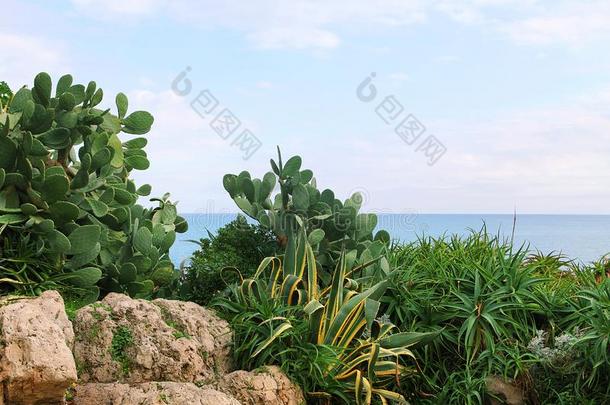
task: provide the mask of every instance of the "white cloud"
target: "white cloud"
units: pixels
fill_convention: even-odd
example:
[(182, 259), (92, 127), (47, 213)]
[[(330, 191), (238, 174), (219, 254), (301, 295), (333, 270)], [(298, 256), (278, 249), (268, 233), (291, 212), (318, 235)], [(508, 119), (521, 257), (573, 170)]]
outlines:
[(576, 47), (597, 41), (610, 39), (610, 3), (606, 1), (594, 1), (590, 2), (565, 2), (554, 4), (546, 10), (538, 15), (504, 23), (500, 30), (506, 32), (515, 41), (528, 44), (541, 45), (561, 44)]
[[(153, 186), (153, 196), (159, 196), (166, 192), (172, 192), (172, 199), (180, 201), (179, 209), (183, 212), (236, 212), (235, 206), (222, 187), (222, 176), (232, 170), (238, 172), (257, 162), (260, 168), (268, 159), (267, 152), (259, 151), (248, 161), (243, 161), (243, 153), (235, 145), (231, 145), (232, 138), (225, 140), (218, 136), (209, 126), (212, 116), (203, 118), (191, 109), (190, 103), (197, 93), (184, 97), (179, 96), (171, 91), (154, 92), (147, 90), (135, 90), (128, 93), (129, 103), (135, 109), (149, 111), (155, 118), (154, 124), (150, 133), (145, 136), (149, 141), (146, 149), (151, 165), (147, 171), (133, 171), (133, 177), (138, 185), (147, 183)], [(257, 133), (257, 124), (243, 119), (241, 124)], [(125, 139), (129, 139), (130, 135), (120, 135)]]
[(261, 89), (269, 89), (273, 87), (273, 83), (272, 83), (268, 81), (259, 81), (254, 85), (258, 88)]
[(66, 58), (62, 55), (62, 47), (60, 43), (56, 41), (51, 42), (35, 36), (8, 34), (0, 32), (0, 80), (6, 81), (11, 87), (16, 88), (25, 84), (31, 85), (35, 75), (41, 71), (46, 71), (50, 73), (64, 73), (68, 62)]
[(118, 15), (136, 18), (145, 18), (153, 15), (167, 14), (174, 18), (206, 29), (213, 28), (227, 28), (242, 31), (254, 47), (264, 49), (331, 49), (337, 47), (342, 42), (337, 30), (364, 26), (374, 29), (407, 25), (422, 22), (425, 18), (425, 8), (423, 0), (384, 0), (373, 3), (366, 0), (338, 0), (334, 1), (318, 0), (267, 0), (253, 1), (245, 0), (228, 2), (217, 0), (194, 1), (190, 0), (138, 0), (134, 2), (126, 2), (119, 0), (71, 0), (78, 10), (90, 16), (108, 19)]
[(392, 73), (388, 76), (392, 81), (399, 82), (403, 82), (409, 80), (409, 75), (403, 72), (394, 72), (396, 73)]
[(116, 15), (135, 17), (150, 16), (162, 10), (167, 4), (167, 0), (106, 0), (102, 1), (94, 0), (71, 0), (75, 7), (82, 13), (99, 18), (108, 19)]
[(315, 48), (326, 49), (338, 47), (340, 41), (339, 37), (330, 31), (312, 28), (280, 27), (276, 28), (256, 31), (248, 34), (248, 38), (257, 48), (264, 49), (280, 49), (287, 48), (300, 49)]

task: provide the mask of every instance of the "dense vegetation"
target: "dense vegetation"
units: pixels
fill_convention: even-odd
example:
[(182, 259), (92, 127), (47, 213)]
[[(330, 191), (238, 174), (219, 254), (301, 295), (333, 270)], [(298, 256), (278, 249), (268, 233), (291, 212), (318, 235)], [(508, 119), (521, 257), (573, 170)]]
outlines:
[(22, 87), (14, 94), (4, 88), (0, 124), (0, 262), (2, 291), (32, 294), (51, 288), (59, 289), (72, 300), (90, 302), (109, 292), (125, 292), (135, 296), (147, 297), (159, 292), (178, 276), (167, 254), (178, 233), (186, 230), (186, 224), (166, 195), (160, 199), (153, 199), (159, 206), (149, 209), (137, 204), (138, 197), (148, 195), (152, 188), (148, 185), (137, 187), (130, 177), (131, 170), (145, 170), (149, 165), (144, 149), (147, 139), (139, 136), (122, 143), (119, 134), (143, 135), (149, 131), (154, 119), (148, 112), (138, 111), (127, 114), (129, 100), (120, 92), (116, 98), (116, 115), (97, 107), (103, 100), (103, 91), (92, 81), (88, 85), (74, 84), (71, 75), (61, 76), (53, 90), (51, 78), (44, 72), (36, 76), (33, 88)]
[[(41, 72), (30, 89), (23, 87), (14, 94), (0, 82), (0, 289), (3, 294), (37, 294), (46, 289), (59, 289), (72, 310), (113, 290), (144, 298), (159, 296), (186, 299), (213, 306), (230, 322), (235, 332), (233, 355), (236, 365), (247, 370), (276, 363), (305, 390), (309, 403), (359, 403), (481, 404), (490, 399), (493, 380), (505, 381), (518, 388), (532, 404), (604, 404), (610, 396), (610, 266), (605, 259), (587, 266), (575, 264), (558, 255), (533, 254), (482, 230), (463, 237), (422, 238), (409, 244), (391, 244), (387, 231), (377, 231), (377, 216), (360, 212), (362, 199), (357, 193), (342, 201), (329, 189), (320, 191), (311, 170), (301, 168), (301, 157), (271, 160), (271, 170), (258, 180), (247, 172), (223, 177), (224, 187), (240, 209), (256, 223), (251, 225), (242, 216), (200, 242), (200, 249), (179, 275), (167, 256), (178, 232), (186, 231), (186, 223), (166, 195), (148, 209), (136, 203), (138, 198), (150, 194), (150, 186), (136, 187), (129, 173), (148, 168), (144, 137), (121, 141), (119, 133), (142, 135), (149, 131), (154, 119), (143, 110), (127, 114), (127, 97), (120, 93), (115, 100), (117, 115), (99, 107), (104, 93), (94, 84), (74, 85), (69, 75), (60, 78), (53, 93), (50, 76)], [(127, 334), (112, 343), (113, 358), (121, 362), (122, 350), (132, 342)]]
[[(300, 173), (301, 159), (296, 156), (286, 161), (290, 168), (288, 176), (272, 159), (272, 171), (262, 180), (251, 180), (248, 172), (225, 176), (225, 187), (241, 209), (288, 242), (284, 256), (263, 261), (256, 274), (233, 288), (233, 296), (216, 301), (217, 307), (225, 311), (236, 331), (235, 355), (240, 367), (251, 368), (270, 363), (279, 364), (310, 393), (310, 399), (341, 398), (349, 403), (369, 400), (365, 386), (373, 395), (383, 389), (384, 399), (405, 398), (414, 403), (454, 404), (481, 403), (492, 396), (487, 389), (494, 379), (508, 382), (520, 389), (529, 403), (605, 403), (609, 395), (610, 287), (610, 266), (604, 259), (587, 267), (575, 264), (558, 255), (533, 254), (487, 233), (485, 228), (466, 237), (423, 238), (413, 243), (389, 246), (383, 231), (373, 238), (368, 224), (377, 223), (374, 215), (357, 213), (359, 208), (346, 212), (360, 197), (356, 195), (343, 202), (322, 199), (332, 191), (318, 192), (313, 175)], [(370, 347), (384, 348), (382, 330), (404, 339), (392, 368), (381, 354), (371, 354)], [(271, 204), (269, 186), (274, 175), (280, 178), (280, 192)], [(344, 304), (350, 307), (336, 329), (330, 327)], [(339, 223), (343, 232), (333, 232)], [(346, 294), (339, 304), (337, 294)], [(357, 296), (364, 301), (358, 307)]]
[(216, 235), (210, 234), (208, 238), (201, 239), (198, 243), (200, 249), (194, 253), (185, 269), (181, 287), (181, 298), (206, 306), (213, 299), (222, 293), (226, 292), (228, 285), (234, 284), (244, 278), (249, 278), (253, 276), (260, 262), (266, 257), (273, 256), (278, 253), (278, 243), (273, 233), (263, 226), (249, 224), (243, 216), (238, 216), (238, 218), (221, 228)]

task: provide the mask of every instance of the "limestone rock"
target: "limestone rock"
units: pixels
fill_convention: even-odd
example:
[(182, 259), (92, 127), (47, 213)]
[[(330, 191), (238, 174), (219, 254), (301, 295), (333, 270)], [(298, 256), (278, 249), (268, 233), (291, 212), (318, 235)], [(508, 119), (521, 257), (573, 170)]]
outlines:
[(65, 391), (78, 377), (71, 349), (74, 337), (72, 326), (66, 315), (63, 300), (57, 291), (48, 291), (36, 298), (25, 298), (14, 301), (4, 300), (0, 305), (0, 340), (0, 379), (3, 385), (3, 396), (7, 403), (14, 405), (63, 403)]
[(504, 402), (499, 402), (494, 399), (490, 400), (492, 404), (499, 404), (501, 403), (509, 405), (524, 405), (526, 402), (522, 390), (510, 382), (496, 376), (491, 376), (486, 379), (486, 388), (489, 393), (501, 398)]
[(74, 353), (81, 382), (108, 382), (123, 381), (133, 383), (153, 381), (195, 382), (207, 383), (229, 369), (229, 349), (232, 335), (228, 323), (218, 317), (211, 311), (195, 304), (163, 300), (149, 301), (131, 298), (122, 294), (111, 293), (100, 302), (84, 307), (78, 311), (74, 323), (75, 336)]
[(264, 367), (256, 371), (235, 371), (223, 377), (218, 383), (217, 388), (222, 391), (232, 395), (245, 405), (301, 405), (306, 403), (301, 389), (289, 380), (287, 376), (277, 366), (270, 366)]
[(158, 405), (241, 405), (236, 399), (224, 393), (208, 388), (198, 388), (195, 384), (189, 383), (163, 382), (152, 382), (137, 384), (105, 383), (90, 383), (77, 386), (74, 395), (73, 405), (130, 405), (135, 404)]

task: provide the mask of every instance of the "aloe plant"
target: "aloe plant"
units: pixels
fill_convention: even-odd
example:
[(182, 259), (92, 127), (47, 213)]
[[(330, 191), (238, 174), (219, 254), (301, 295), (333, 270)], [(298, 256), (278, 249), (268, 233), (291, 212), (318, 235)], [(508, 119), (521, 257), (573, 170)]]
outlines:
[(128, 115), (128, 98), (120, 92), (116, 98), (117, 115), (97, 107), (103, 100), (103, 91), (92, 81), (88, 85), (74, 84), (72, 75), (61, 76), (53, 92), (51, 77), (45, 72), (36, 75), (32, 89), (25, 87), (16, 92), (0, 116), (0, 236), (10, 239), (27, 237), (35, 243), (38, 255), (43, 257), (59, 272), (70, 273), (66, 280), (77, 288), (88, 290), (96, 299), (99, 292), (119, 291), (139, 296), (148, 295), (174, 278), (175, 272), (169, 259), (168, 252), (178, 232), (184, 232), (187, 227), (185, 220), (177, 215), (176, 206), (169, 201), (169, 195), (154, 200), (159, 206), (149, 210), (136, 203), (139, 197), (149, 195), (152, 187), (145, 185), (138, 188), (130, 177), (131, 170), (145, 170), (150, 166), (144, 149), (148, 140), (141, 136), (122, 142), (119, 133), (142, 135), (149, 132), (154, 118), (146, 111), (136, 111)]

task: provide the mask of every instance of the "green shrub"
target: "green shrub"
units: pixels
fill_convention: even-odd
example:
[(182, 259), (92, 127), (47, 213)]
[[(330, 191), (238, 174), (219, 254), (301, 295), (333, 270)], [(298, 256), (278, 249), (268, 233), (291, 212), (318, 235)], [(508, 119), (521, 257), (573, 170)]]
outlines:
[[(185, 269), (181, 291), (182, 298), (204, 305), (208, 304), (218, 293), (226, 290), (228, 285), (240, 282), (242, 278), (252, 277), (263, 258), (275, 255), (278, 249), (277, 241), (273, 233), (263, 226), (248, 224), (245, 218), (239, 215), (235, 220), (219, 229), (216, 235), (211, 235), (199, 242), (200, 248), (193, 255), (190, 263)], [(227, 266), (237, 271), (226, 271)]]
[[(421, 363), (422, 373), (417, 379), (407, 381), (406, 389), (422, 391), (421, 398), (410, 398), (420, 403), (482, 403), (486, 396), (484, 380), (487, 376), (496, 375), (515, 382), (528, 394), (541, 403), (565, 403), (562, 398), (577, 398), (585, 403), (608, 392), (609, 320), (610, 281), (599, 282), (600, 265), (578, 266), (559, 255), (529, 255), (525, 248), (517, 249), (510, 243), (488, 234), (485, 229), (463, 237), (423, 238), (413, 243), (393, 247), (390, 262), (397, 270), (392, 289), (383, 300), (391, 320), (406, 331), (440, 331), (440, 339), (415, 352)], [(548, 360), (549, 353), (557, 353), (563, 339), (575, 331), (579, 331), (563, 358), (562, 366)], [(565, 381), (572, 379), (569, 387), (564, 388)], [(544, 349), (533, 350), (540, 343)], [(546, 336), (541, 340), (535, 336)]]
[[(389, 279), (370, 285), (363, 285), (350, 278), (367, 265), (351, 267), (343, 251), (333, 272), (331, 285), (323, 288), (319, 283), (316, 258), (303, 229), (292, 244), (289, 240), (283, 260), (277, 257), (265, 258), (252, 279), (246, 279), (233, 290), (233, 297), (217, 301), (216, 305), (228, 314), (231, 324), (239, 331), (235, 346), (236, 357), (250, 367), (269, 363), (283, 365), (289, 360), (281, 355), (307, 345), (309, 354), (316, 349), (336, 359), (317, 377), (335, 382), (327, 388), (343, 386), (343, 395), (338, 396), (348, 403), (370, 404), (373, 399), (381, 401), (404, 401), (404, 396), (391, 390), (396, 380), (414, 373), (415, 368), (407, 363), (415, 358), (409, 348), (437, 337), (437, 333), (397, 333), (394, 325), (380, 318), (380, 301), (389, 288)], [(303, 384), (317, 391), (307, 393), (312, 398), (336, 395), (332, 392), (320, 393), (326, 389), (310, 379)], [(302, 375), (293, 377), (302, 380)]]
[[(96, 299), (99, 293), (126, 292), (133, 296), (149, 296), (178, 276), (167, 254), (178, 232), (185, 232), (186, 221), (177, 215), (176, 208), (169, 200), (169, 195), (152, 200), (159, 205), (151, 210), (136, 204), (138, 197), (149, 195), (151, 187), (147, 185), (138, 188), (130, 178), (131, 170), (145, 170), (149, 165), (144, 148), (148, 141), (141, 137), (122, 142), (119, 133), (142, 135), (149, 131), (154, 119), (148, 112), (136, 111), (127, 116), (128, 98), (121, 92), (116, 98), (117, 116), (97, 106), (102, 102), (103, 92), (93, 81), (86, 86), (74, 83), (69, 74), (60, 78), (53, 93), (51, 78), (44, 72), (36, 76), (32, 90), (24, 87), (17, 91), (0, 115), (0, 237), (4, 242), (3, 257), (18, 261), (26, 260), (31, 264), (19, 271), (0, 269), (3, 283), (19, 291), (29, 293), (50, 287), (48, 281), (61, 282), (65, 289), (90, 301)], [(22, 241), (27, 241), (28, 251), (23, 251)], [(49, 266), (37, 266), (43, 261)]]

